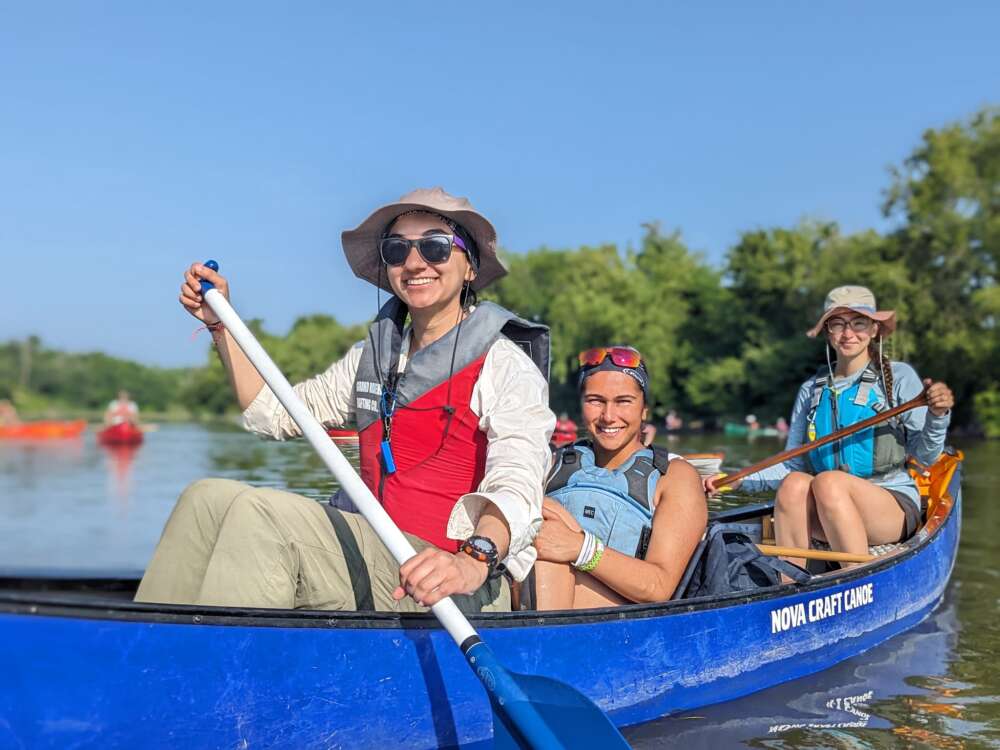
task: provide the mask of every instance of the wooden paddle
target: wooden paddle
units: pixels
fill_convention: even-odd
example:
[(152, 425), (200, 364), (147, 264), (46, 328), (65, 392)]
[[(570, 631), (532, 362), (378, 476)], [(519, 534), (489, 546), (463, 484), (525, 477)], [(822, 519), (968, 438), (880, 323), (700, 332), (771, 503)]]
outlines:
[(769, 467), (793, 458), (887, 420), (893, 417), (918, 407), (927, 405), (926, 390), (913, 399), (869, 418), (814, 441), (806, 443), (798, 447), (781, 452), (741, 470), (725, 476), (713, 481), (713, 486), (717, 488), (734, 482)]
[(857, 554), (827, 550), (809, 549), (762, 544), (756, 544), (757, 548), (766, 556), (803, 558), (841, 562), (863, 563), (872, 561), (876, 557), (869, 554)]
[[(432, 611), (461, 650), (471, 668), (486, 690), (493, 711), (494, 725), (494, 747), (532, 749), (593, 747), (612, 750), (630, 747), (610, 719), (588, 698), (570, 686), (548, 677), (515, 673), (505, 668), (449, 596), (433, 605)], [(400, 565), (417, 554), (411, 544), (333, 442), (226, 299), (210, 282), (201, 281), (203, 298), (235, 340), (378, 536)], [(217, 271), (219, 265), (210, 259), (204, 265)]]

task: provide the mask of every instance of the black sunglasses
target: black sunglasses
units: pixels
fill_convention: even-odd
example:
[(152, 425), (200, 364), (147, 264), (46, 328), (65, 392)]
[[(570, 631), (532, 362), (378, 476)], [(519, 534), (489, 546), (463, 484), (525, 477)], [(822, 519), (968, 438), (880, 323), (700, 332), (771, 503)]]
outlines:
[(432, 234), (413, 240), (397, 236), (382, 238), (379, 243), (379, 250), (382, 261), (389, 266), (398, 266), (403, 264), (408, 256), (411, 247), (416, 246), (419, 253), (426, 262), (435, 265), (444, 263), (449, 260), (453, 246), (457, 246), (464, 251), (466, 249), (463, 241), (457, 235), (439, 234)]

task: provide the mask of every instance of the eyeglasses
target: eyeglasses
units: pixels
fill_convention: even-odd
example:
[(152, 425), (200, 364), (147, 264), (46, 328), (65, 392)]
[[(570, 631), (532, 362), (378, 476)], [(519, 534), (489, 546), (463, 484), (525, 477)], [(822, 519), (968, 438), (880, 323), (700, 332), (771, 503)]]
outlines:
[(857, 317), (845, 322), (843, 319), (837, 318), (831, 319), (826, 322), (825, 326), (828, 331), (833, 334), (839, 334), (844, 331), (847, 325), (855, 332), (864, 332), (869, 329), (873, 321), (866, 317)]
[(416, 246), (421, 257), (428, 263), (435, 265), (444, 263), (449, 260), (453, 246), (458, 246), (461, 250), (466, 251), (465, 245), (461, 238), (456, 235), (440, 234), (432, 234), (413, 240), (397, 236), (382, 238), (379, 243), (379, 250), (382, 261), (389, 266), (398, 266), (404, 263), (409, 254), (411, 247)]
[(635, 348), (620, 346), (598, 347), (585, 350), (578, 355), (579, 366), (583, 367), (600, 365), (609, 356), (613, 363), (619, 367), (638, 368), (642, 363), (642, 356)]

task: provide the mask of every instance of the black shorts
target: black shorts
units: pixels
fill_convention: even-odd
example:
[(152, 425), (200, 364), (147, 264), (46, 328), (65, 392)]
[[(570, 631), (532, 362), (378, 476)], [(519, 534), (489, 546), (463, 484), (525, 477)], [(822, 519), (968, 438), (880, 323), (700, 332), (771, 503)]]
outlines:
[(922, 514), (913, 501), (908, 495), (898, 491), (886, 489), (894, 498), (904, 513), (904, 523), (901, 535), (897, 542), (903, 542), (910, 538), (922, 524)]

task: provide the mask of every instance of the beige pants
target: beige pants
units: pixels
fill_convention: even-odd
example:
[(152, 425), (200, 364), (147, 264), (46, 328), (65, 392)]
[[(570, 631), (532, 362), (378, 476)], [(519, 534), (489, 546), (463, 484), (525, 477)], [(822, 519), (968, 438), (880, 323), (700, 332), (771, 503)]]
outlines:
[[(417, 612), (428, 611), (408, 596), (397, 602), (391, 595), (399, 582), (399, 566), (362, 516), (329, 508), (315, 501), (295, 494), (223, 479), (203, 479), (192, 484), (180, 495), (136, 594), (135, 601), (228, 606)], [(510, 611), (510, 590), (505, 578), (490, 580), (473, 594), (452, 597), (464, 612)], [(431, 545), (427, 542), (407, 534), (417, 552)]]

